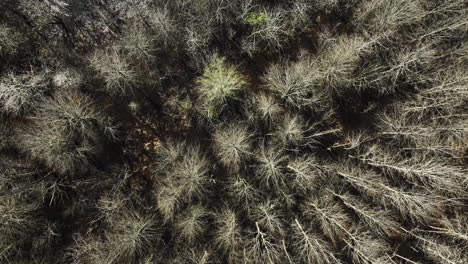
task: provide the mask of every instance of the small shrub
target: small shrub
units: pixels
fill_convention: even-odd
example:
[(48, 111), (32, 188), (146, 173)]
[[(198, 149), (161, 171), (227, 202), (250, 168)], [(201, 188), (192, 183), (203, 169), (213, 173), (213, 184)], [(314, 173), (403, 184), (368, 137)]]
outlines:
[(245, 18), (245, 20), (248, 24), (252, 26), (260, 24), (266, 23), (266, 22), (268, 18), (265, 12), (261, 12), (255, 13), (257, 12), (252, 12), (248, 14), (247, 14)]

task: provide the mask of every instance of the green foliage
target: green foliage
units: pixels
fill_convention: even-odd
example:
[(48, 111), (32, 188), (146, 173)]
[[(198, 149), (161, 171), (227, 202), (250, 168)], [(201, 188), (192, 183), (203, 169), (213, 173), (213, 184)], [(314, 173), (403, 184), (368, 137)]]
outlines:
[(196, 83), (200, 99), (200, 108), (203, 115), (210, 119), (218, 117), (231, 100), (239, 98), (241, 92), (245, 89), (247, 84), (243, 77), (235, 67), (227, 63), (225, 58), (213, 55), (209, 64), (205, 68), (201, 77), (197, 78)]
[(264, 12), (252, 12), (246, 15), (245, 20), (249, 25), (256, 25), (266, 23), (266, 22), (268, 19), (267, 14)]
[(256, 52), (263, 51), (277, 51), (281, 49), (284, 36), (286, 34), (285, 29), (285, 15), (279, 10), (266, 10), (266, 9), (261, 12), (249, 12), (244, 19), (251, 27), (250, 33), (243, 40), (241, 44), (243, 49), (249, 56), (253, 56)]

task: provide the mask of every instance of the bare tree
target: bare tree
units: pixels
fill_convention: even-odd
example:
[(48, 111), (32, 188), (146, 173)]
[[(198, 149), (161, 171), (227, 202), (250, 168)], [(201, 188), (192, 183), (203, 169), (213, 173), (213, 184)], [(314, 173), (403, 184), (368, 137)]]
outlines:
[(233, 176), (229, 182), (228, 189), (230, 195), (235, 202), (240, 205), (245, 205), (247, 209), (249, 209), (254, 206), (257, 202), (259, 198), (259, 190), (255, 189), (255, 187), (245, 179), (239, 175), (234, 178)]
[(296, 251), (296, 255), (300, 263), (323, 263), (330, 264), (341, 263), (341, 261), (335, 257), (333, 250), (330, 244), (325, 241), (319, 234), (315, 233), (310, 229), (306, 229), (299, 221), (298, 219), (295, 219), (295, 223), (293, 225), (293, 246)]
[(276, 203), (272, 201), (267, 201), (255, 207), (249, 215), (253, 220), (257, 224), (258, 224), (261, 229), (267, 231), (269, 234), (277, 236), (278, 235), (285, 236), (285, 229), (284, 224), (282, 220), (284, 218), (278, 207)]
[(466, 263), (468, 260), (465, 253), (466, 248), (461, 248), (455, 245), (450, 245), (440, 241), (439, 239), (433, 236), (425, 235), (418, 234), (415, 230), (410, 230), (402, 229), (407, 233), (416, 239), (418, 247), (422, 250), (427, 257), (437, 263), (452, 264), (459, 264)]
[(293, 177), (293, 185), (295, 189), (300, 190), (306, 191), (314, 187), (318, 179), (322, 177), (323, 173), (317, 165), (318, 161), (314, 157), (309, 155), (310, 156), (295, 158), (289, 161), (286, 167), (290, 172)]
[(261, 230), (259, 224), (255, 223), (256, 230), (249, 235), (248, 239), (244, 245), (244, 254), (243, 259), (248, 263), (266, 263), (270, 264), (279, 263), (283, 263), (282, 249), (279, 245), (275, 243), (271, 235)]
[(278, 149), (271, 146), (261, 146), (259, 150), (256, 155), (259, 164), (256, 169), (260, 182), (267, 186), (272, 186), (276, 188), (280, 188), (284, 183), (285, 178), (284, 167), (284, 163), (286, 162), (287, 158), (281, 149)]
[(317, 69), (317, 73), (319, 80), (319, 84), (333, 92), (338, 94), (342, 94), (350, 88), (356, 88), (361, 89), (357, 86), (354, 86), (355, 79), (354, 72), (360, 67), (360, 57), (367, 52), (370, 44), (359, 37), (340, 37), (338, 40), (324, 48), (314, 60), (314, 64)]
[(0, 80), (0, 108), (3, 112), (14, 115), (19, 115), (32, 110), (35, 105), (43, 98), (45, 92), (49, 89), (49, 85), (46, 73), (25, 73), (17, 75), (11, 72), (10, 72)]
[(381, 264), (394, 262), (390, 258), (389, 254), (391, 250), (389, 245), (383, 240), (374, 238), (371, 232), (367, 230), (357, 227), (356, 229), (349, 233), (349, 238), (345, 240), (346, 248), (354, 263), (365, 264), (375, 264), (373, 263)]
[(273, 96), (268, 95), (265, 93), (260, 93), (262, 94), (255, 95), (250, 103), (250, 104), (253, 109), (254, 115), (258, 115), (258, 119), (254, 116), (249, 116), (252, 122), (257, 123), (259, 119), (260, 121), (265, 122), (269, 125), (279, 120), (281, 115), (284, 111), (283, 107), (281, 106)]
[(421, 157), (417, 155), (413, 155), (413, 157), (404, 159), (373, 146), (368, 151), (361, 159), (361, 160), (370, 165), (375, 167), (380, 168), (390, 176), (394, 177), (398, 175), (417, 186), (420, 185), (432, 189), (439, 190), (445, 193), (457, 193), (459, 194), (463, 192), (463, 182), (466, 178), (466, 173), (460, 168), (440, 163), (437, 159)]
[(240, 18), (250, 27), (250, 34), (242, 40), (242, 48), (248, 55), (252, 56), (259, 51), (277, 51), (281, 50), (285, 33), (285, 18), (281, 10), (268, 9), (264, 8), (260, 8), (252, 4), (252, 1), (247, 1), (243, 8), (242, 13)]
[(308, 199), (303, 206), (304, 213), (308, 216), (312, 217), (316, 222), (325, 236), (326, 236), (331, 240), (334, 245), (345, 239), (348, 234), (348, 230), (351, 224), (351, 220), (344, 209), (340, 204), (333, 200), (333, 196), (324, 194), (318, 197), (312, 199)]
[(135, 89), (139, 87), (141, 83), (141, 80), (137, 71), (127, 60), (121, 53), (120, 51), (115, 48), (110, 48), (109, 50), (101, 51), (96, 51), (90, 59), (90, 63), (93, 69), (97, 71), (99, 77), (103, 79), (105, 83), (105, 91), (112, 95), (119, 95), (128, 96), (134, 93)]
[(392, 0), (388, 1), (380, 0), (375, 1), (365, 0), (357, 9), (353, 17), (353, 21), (357, 28), (359, 30), (369, 36), (378, 36), (379, 38), (390, 37), (398, 32), (398, 30), (405, 26), (420, 23), (427, 14), (423, 1), (410, 1)]
[(1, 26), (0, 24), (0, 55), (5, 56), (9, 55), (10, 56), (16, 54), (21, 46), (21, 45), (24, 40), (22, 36), (17, 32), (13, 29), (7, 26), (2, 24)]
[(49, 167), (59, 173), (63, 174), (82, 171), (86, 170), (89, 165), (90, 157), (98, 155), (102, 141), (106, 136), (113, 140), (116, 135), (116, 128), (108, 117), (96, 109), (92, 106), (93, 101), (84, 95), (74, 92), (66, 92), (49, 99), (43, 101), (32, 118), (33, 126), (24, 126), (17, 130), (19, 139), (16, 145), (23, 151), (35, 159), (43, 162)]
[(228, 168), (234, 171), (237, 171), (241, 165), (251, 153), (251, 134), (245, 126), (241, 124), (232, 124), (228, 126), (217, 130), (216, 130), (213, 136), (213, 140), (215, 152), (220, 161)]
[(188, 243), (194, 243), (202, 235), (206, 228), (206, 218), (207, 214), (206, 210), (203, 206), (199, 205), (194, 205), (187, 209), (183, 215), (176, 219), (175, 227), (176, 231), (180, 237)]
[(395, 237), (399, 236), (401, 232), (400, 225), (397, 221), (396, 217), (390, 212), (383, 210), (383, 208), (373, 207), (366, 204), (361, 200), (360, 201), (357, 197), (346, 194), (341, 195), (336, 193), (332, 193), (338, 197), (342, 200), (344, 205), (349, 208), (355, 212), (361, 222), (365, 224), (374, 234), (378, 234), (382, 239)]
[(136, 212), (131, 211), (124, 211), (124, 214), (116, 217), (111, 223), (111, 232), (108, 232), (106, 239), (108, 251), (105, 259), (107, 264), (108, 263), (134, 262), (142, 257), (152, 249), (160, 240), (160, 236), (154, 216), (148, 215), (142, 215)]
[(92, 236), (82, 237), (84, 236), (75, 236), (72, 245), (67, 249), (64, 257), (63, 258), (71, 263), (76, 264), (88, 264), (95, 263), (99, 264), (104, 263), (105, 255), (105, 245), (103, 241), (97, 239), (96, 237)]
[(317, 70), (313, 60), (306, 56), (302, 56), (298, 62), (292, 63), (288, 63), (274, 64), (268, 68), (268, 70), (262, 79), (266, 82), (266, 87), (279, 97), (284, 102), (291, 106), (296, 108), (311, 107), (319, 110), (327, 102), (327, 95), (326, 90), (320, 88), (320, 74)]
[[(160, 212), (164, 217), (166, 221), (172, 220), (181, 205), (185, 202), (191, 201), (196, 198), (201, 198), (206, 194), (209, 182), (209, 165), (208, 161), (198, 145), (190, 145), (180, 149), (170, 149), (163, 152), (170, 151), (163, 155), (168, 154), (166, 162), (168, 171), (166, 177), (163, 181), (157, 191), (157, 206)], [(177, 159), (180, 150), (185, 152)], [(169, 145), (165, 147), (173, 148)]]
[(303, 120), (300, 116), (296, 115), (289, 114), (285, 114), (282, 121), (279, 124), (276, 129), (273, 133), (273, 135), (277, 141), (287, 148), (287, 147), (300, 145), (304, 141), (305, 137), (305, 125)]
[(217, 229), (215, 233), (215, 243), (228, 255), (228, 259), (233, 260), (236, 258), (239, 253), (237, 247), (241, 242), (241, 230), (240, 223), (237, 216), (235, 212), (227, 208), (215, 214), (215, 218)]
[(37, 204), (32, 203), (25, 201), (18, 200), (12, 197), (1, 196), (0, 199), (0, 229), (1, 233), (0, 238), (0, 260), (9, 263), (16, 259), (15, 255), (20, 253), (25, 243), (26, 243), (41, 230), (41, 226), (45, 223), (39, 218)]
[(180, 37), (180, 34), (178, 30), (178, 25), (176, 21), (171, 15), (167, 6), (161, 8), (155, 9), (147, 10), (148, 14), (147, 22), (153, 30), (156, 35), (155, 40), (165, 46), (175, 45), (177, 37)]
[(342, 169), (338, 169), (337, 174), (350, 184), (367, 196), (385, 207), (390, 206), (395, 209), (403, 220), (408, 220), (414, 223), (426, 223), (437, 222), (439, 218), (443, 215), (445, 199), (433, 194), (429, 194), (419, 189), (407, 190), (393, 186), (383, 178), (371, 172), (365, 171), (358, 168), (348, 168)]
[(148, 64), (152, 62), (155, 58), (155, 54), (154, 41), (150, 35), (140, 29), (132, 29), (121, 41), (120, 45), (122, 50), (130, 57), (144, 62)]

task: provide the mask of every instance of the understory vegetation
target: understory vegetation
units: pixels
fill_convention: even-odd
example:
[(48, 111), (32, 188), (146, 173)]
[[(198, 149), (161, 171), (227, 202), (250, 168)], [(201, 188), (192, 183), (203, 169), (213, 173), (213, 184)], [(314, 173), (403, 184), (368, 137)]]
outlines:
[(63, 264), (209, 264), (214, 263), (277, 264), (387, 264), (467, 264), (468, 260), (468, 0), (85, 0), (4, 0), (0, 2), (0, 263)]

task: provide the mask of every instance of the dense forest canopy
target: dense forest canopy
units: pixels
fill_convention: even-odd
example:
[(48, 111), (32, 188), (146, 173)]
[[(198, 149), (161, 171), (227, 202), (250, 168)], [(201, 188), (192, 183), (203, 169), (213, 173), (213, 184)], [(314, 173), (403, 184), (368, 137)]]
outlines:
[(49, 264), (257, 263), (378, 264), (391, 263), (467, 264), (468, 260), (468, 0), (29, 0), (0, 0), (0, 263)]

